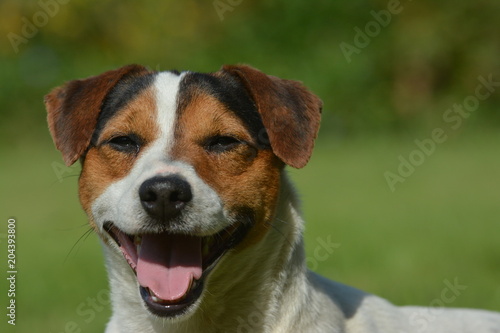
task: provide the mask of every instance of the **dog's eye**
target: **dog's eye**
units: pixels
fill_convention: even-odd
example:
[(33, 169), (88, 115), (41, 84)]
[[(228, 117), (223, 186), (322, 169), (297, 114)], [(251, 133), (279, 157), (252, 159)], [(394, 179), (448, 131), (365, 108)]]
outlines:
[(204, 146), (207, 151), (214, 153), (221, 153), (232, 150), (239, 145), (243, 143), (243, 142), (236, 138), (229, 136), (215, 136), (210, 138), (205, 142)]
[(127, 136), (118, 136), (111, 139), (107, 142), (112, 148), (118, 151), (124, 152), (127, 153), (136, 153), (139, 151), (140, 145), (140, 140), (134, 135), (129, 135)]

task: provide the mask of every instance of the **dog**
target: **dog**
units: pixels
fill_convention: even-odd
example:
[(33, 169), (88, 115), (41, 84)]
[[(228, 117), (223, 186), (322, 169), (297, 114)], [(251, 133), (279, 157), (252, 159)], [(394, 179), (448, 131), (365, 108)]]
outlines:
[(106, 328), (107, 333), (198, 332), (263, 332), (338, 333), (500, 332), (500, 314), (481, 310), (433, 309), (418, 307), (398, 307), (381, 298), (319, 276), (306, 268), (302, 233), (304, 226), (296, 193), (285, 171), (285, 166), (303, 168), (310, 158), (321, 119), (322, 101), (299, 82), (270, 76), (247, 65), (227, 65), (212, 73), (167, 71), (156, 72), (139, 65), (129, 65), (94, 77), (71, 81), (51, 91), (45, 98), (49, 127), (54, 143), (68, 166), (80, 160), (82, 167), (79, 183), (79, 200), (102, 244), (109, 278), (113, 314)]

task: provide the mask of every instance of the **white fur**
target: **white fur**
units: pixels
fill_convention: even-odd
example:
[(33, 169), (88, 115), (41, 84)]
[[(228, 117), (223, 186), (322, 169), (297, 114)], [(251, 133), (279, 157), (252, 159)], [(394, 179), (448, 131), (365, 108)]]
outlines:
[(177, 116), (176, 112), (177, 108), (177, 97), (179, 89), (179, 85), (185, 73), (179, 75), (169, 72), (160, 72), (156, 77), (154, 85), (156, 98), (157, 114), (157, 122), (161, 132), (157, 145), (160, 151), (154, 158), (165, 155), (160, 152), (166, 153), (173, 144), (175, 124)]

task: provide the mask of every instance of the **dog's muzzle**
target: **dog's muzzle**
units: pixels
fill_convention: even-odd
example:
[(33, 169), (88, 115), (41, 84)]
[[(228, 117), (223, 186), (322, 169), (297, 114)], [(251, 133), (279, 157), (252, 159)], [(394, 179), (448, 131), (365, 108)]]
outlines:
[[(156, 232), (149, 232), (131, 235), (122, 231), (111, 220), (105, 223), (104, 228), (118, 245), (125, 258), (136, 275), (140, 289), (140, 293), (148, 309), (154, 314), (165, 317), (173, 317), (183, 314), (202, 294), (204, 281), (208, 275), (226, 252), (238, 244), (244, 237), (253, 224), (252, 216), (237, 216), (233, 223), (221, 231), (212, 235), (203, 237), (187, 234), (173, 233), (168, 231)], [(155, 230), (168, 230), (168, 224), (175, 220), (177, 224), (182, 222), (182, 214), (184, 210), (188, 210), (193, 199), (193, 195), (190, 184), (180, 176), (172, 175), (164, 177), (154, 177), (145, 181), (139, 188), (139, 197), (142, 206), (149, 217), (158, 225), (163, 224), (162, 228)]]

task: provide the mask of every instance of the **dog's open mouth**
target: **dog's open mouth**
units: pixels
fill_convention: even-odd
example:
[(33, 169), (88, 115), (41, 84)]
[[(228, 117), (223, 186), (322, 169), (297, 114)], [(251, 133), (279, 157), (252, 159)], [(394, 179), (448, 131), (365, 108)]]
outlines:
[(172, 317), (184, 313), (200, 296), (203, 290), (203, 284), (206, 277), (225, 253), (236, 245), (244, 238), (250, 226), (242, 223), (238, 226), (231, 226), (214, 235), (203, 237), (168, 233), (132, 235), (126, 234), (111, 223), (106, 223), (104, 228), (117, 243), (130, 266), (136, 274), (140, 289), (140, 293), (146, 305), (151, 312), (159, 316)]

